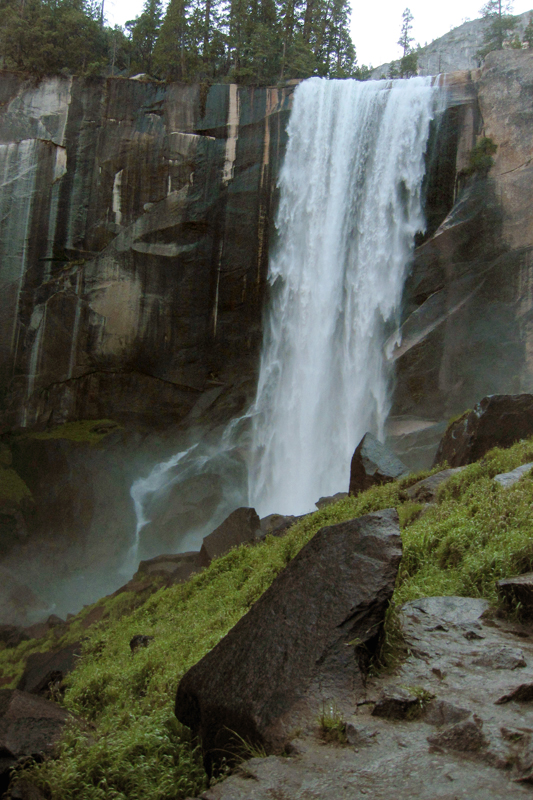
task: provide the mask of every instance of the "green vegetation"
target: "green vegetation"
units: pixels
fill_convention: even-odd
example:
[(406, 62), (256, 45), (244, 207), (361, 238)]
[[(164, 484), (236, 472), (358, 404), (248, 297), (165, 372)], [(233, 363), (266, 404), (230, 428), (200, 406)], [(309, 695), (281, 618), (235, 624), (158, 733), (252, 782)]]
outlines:
[(478, 52), (479, 59), (484, 59), (488, 53), (497, 50), (502, 50), (504, 45), (508, 44), (512, 37), (513, 32), (516, 25), (516, 19), (511, 14), (512, 8), (512, 4), (511, 0), (488, 0), (481, 10), (482, 17), (491, 22), (487, 28), (484, 37), (483, 46)]
[(25, 438), (29, 438), (39, 440), (64, 439), (80, 443), (97, 444), (103, 439), (111, 433), (121, 429), (123, 427), (111, 420), (106, 419), (102, 420), (85, 420), (70, 422), (42, 432), (31, 432), (27, 434), (23, 434)]
[(346, 725), (335, 702), (323, 703), (322, 710), (317, 721), (319, 726), (321, 738), (326, 742), (330, 743), (345, 744), (347, 740), (346, 737)]
[(317, 75), (339, 78), (352, 76), (364, 79), (370, 74), (367, 67), (357, 67), (355, 50), (349, 32), (350, 6), (347, 0), (232, 0), (228, 3), (221, 0), (170, 0), (164, 14), (161, 0), (145, 0), (142, 13), (122, 27), (105, 27), (102, 5), (94, 0), (4, 0), (0, 5), (0, 39), (3, 67), (28, 72), (38, 76), (54, 74), (103, 75), (130, 75), (144, 73), (158, 79), (201, 83), (234, 82), (245, 84), (274, 84), (290, 79)]
[[(276, 576), (320, 528), (382, 508), (397, 506), (402, 516), (404, 554), (393, 601), (387, 617), (381, 664), (391, 667), (401, 651), (397, 612), (402, 603), (421, 596), (442, 595), (482, 596), (498, 604), (496, 580), (530, 570), (533, 565), (533, 476), (528, 475), (506, 490), (491, 479), (533, 459), (533, 439), (504, 450), (495, 449), (479, 462), (454, 475), (441, 489), (438, 503), (417, 519), (405, 489), (428, 473), (419, 474), (342, 500), (298, 521), (283, 538), (270, 537), (254, 548), (242, 547), (213, 562), (209, 568), (182, 585), (160, 590), (132, 611), (135, 600), (129, 593), (99, 601), (108, 616), (85, 632), (82, 621), (93, 609), (85, 609), (72, 624), (60, 645), (86, 635), (84, 654), (76, 671), (68, 679), (63, 704), (86, 721), (86, 727), (71, 726), (63, 740), (59, 757), (29, 768), (30, 774), (52, 800), (164, 800), (178, 800), (201, 790), (205, 783), (199, 753), (187, 730), (177, 723), (173, 711), (176, 688), (181, 676), (218, 642), (259, 597)], [(15, 650), (0, 649), (0, 674), (17, 679), (21, 660), (34, 650), (44, 649), (43, 642), (23, 643)], [(138, 633), (155, 636), (149, 646), (131, 654), (128, 641)], [(54, 643), (51, 635), (45, 646)]]
[(31, 499), (32, 495), (30, 490), (22, 478), (17, 473), (13, 468), (4, 468), (0, 466), (0, 502), (9, 501), (18, 504), (26, 498)]
[(421, 686), (403, 686), (402, 688), (406, 689), (412, 696), (416, 697), (418, 702), (410, 708), (406, 718), (412, 720), (420, 717), (425, 708), (432, 699), (434, 699), (435, 695)]
[(496, 153), (498, 146), (490, 137), (481, 137), (474, 146), (470, 152), (469, 157), (469, 165), (462, 173), (467, 176), (477, 174), (482, 176), (486, 176), (493, 165), (494, 161), (492, 156)]

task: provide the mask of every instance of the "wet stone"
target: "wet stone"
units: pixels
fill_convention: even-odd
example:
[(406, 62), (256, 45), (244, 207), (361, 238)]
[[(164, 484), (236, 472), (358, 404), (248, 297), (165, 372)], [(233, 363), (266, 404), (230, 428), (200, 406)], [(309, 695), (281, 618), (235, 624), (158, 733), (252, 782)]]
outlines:
[(434, 725), (438, 727), (461, 722), (469, 717), (472, 713), (467, 709), (456, 706), (446, 701), (441, 700), (430, 703), (424, 715), (424, 720), (427, 724)]
[(403, 720), (408, 718), (414, 714), (420, 707), (420, 702), (418, 697), (407, 690), (402, 688), (397, 688), (385, 691), (377, 702), (372, 712), (373, 716), (394, 720)]
[(522, 684), (501, 697), (496, 702), (497, 705), (501, 705), (512, 701), (519, 702), (533, 702), (533, 683), (528, 683), (526, 684)]
[(506, 646), (500, 646), (496, 645), (487, 647), (486, 651), (472, 661), (473, 665), (487, 667), (491, 669), (505, 669), (512, 670), (525, 667), (526, 663), (522, 650)]
[(428, 737), (427, 741), (433, 747), (437, 749), (470, 753), (476, 753), (486, 747), (487, 743), (481, 729), (481, 725), (473, 721), (465, 721), (454, 725)]

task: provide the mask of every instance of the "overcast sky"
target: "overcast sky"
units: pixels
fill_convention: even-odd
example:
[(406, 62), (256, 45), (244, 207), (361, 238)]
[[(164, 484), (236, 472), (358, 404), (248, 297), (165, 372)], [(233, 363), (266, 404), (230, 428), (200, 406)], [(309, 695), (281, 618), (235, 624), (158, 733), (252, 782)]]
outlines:
[[(407, 3), (414, 17), (412, 34), (416, 42), (422, 45), (447, 33), (450, 29), (461, 25), (465, 20), (477, 18), (484, 0), (447, 0), (438, 4), (429, 0), (381, 0), (374, 2), (352, 0), (352, 37), (356, 47), (358, 64), (371, 64), (375, 67), (399, 57), (402, 52), (396, 43), (399, 38), (402, 14)], [(105, 0), (105, 7), (108, 23), (124, 25), (125, 21), (133, 18), (141, 12), (144, 0)], [(514, 14), (520, 14), (533, 8), (533, 0), (514, 0)]]

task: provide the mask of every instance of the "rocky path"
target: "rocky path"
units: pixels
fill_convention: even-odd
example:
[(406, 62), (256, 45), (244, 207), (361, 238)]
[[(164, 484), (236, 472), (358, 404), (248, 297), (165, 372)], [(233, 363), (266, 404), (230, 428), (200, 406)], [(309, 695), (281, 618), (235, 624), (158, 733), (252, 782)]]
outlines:
[(369, 680), (365, 695), (358, 698), (356, 714), (346, 721), (346, 745), (323, 744), (318, 729), (294, 739), (292, 755), (285, 757), (254, 758), (243, 763), (231, 776), (202, 794), (203, 800), (353, 800), (366, 797), (378, 800), (486, 800), (533, 796), (533, 629), (494, 617), (483, 599), (447, 598), (427, 598), (407, 604), (402, 613), (404, 633), (410, 655), (395, 674)]

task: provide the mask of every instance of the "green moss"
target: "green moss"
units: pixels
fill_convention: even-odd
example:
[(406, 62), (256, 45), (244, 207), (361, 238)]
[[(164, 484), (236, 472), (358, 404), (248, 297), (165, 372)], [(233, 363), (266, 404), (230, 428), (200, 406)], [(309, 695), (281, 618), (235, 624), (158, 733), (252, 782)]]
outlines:
[(24, 434), (25, 438), (29, 438), (39, 440), (66, 439), (71, 441), (95, 445), (111, 433), (123, 428), (112, 420), (105, 419), (103, 420), (84, 420), (66, 423), (48, 431)]
[(30, 499), (32, 495), (27, 485), (14, 469), (10, 468), (4, 468), (0, 467), (0, 501), (10, 501), (17, 504), (26, 498)]
[[(76, 671), (70, 676), (63, 704), (93, 726), (89, 734), (74, 726), (64, 737), (59, 758), (30, 768), (31, 777), (54, 800), (105, 800), (175, 800), (199, 793), (206, 784), (197, 748), (186, 730), (176, 722), (173, 711), (176, 689), (181, 676), (219, 641), (261, 595), (290, 560), (320, 528), (382, 508), (397, 506), (403, 516), (403, 556), (393, 601), (387, 614), (382, 662), (390, 665), (402, 653), (398, 609), (405, 601), (426, 595), (460, 595), (485, 597), (497, 604), (497, 579), (518, 574), (533, 567), (533, 476), (526, 475), (510, 489), (504, 489), (491, 480), (499, 472), (505, 472), (533, 459), (533, 441), (525, 441), (505, 451), (496, 449), (452, 478), (440, 489), (439, 502), (417, 520), (405, 489), (428, 472), (373, 489), (324, 508), (296, 523), (283, 538), (269, 537), (256, 547), (235, 549), (184, 584), (159, 591), (133, 611), (125, 595), (105, 599), (106, 618), (88, 630), (82, 658)], [(132, 657), (128, 642), (138, 632), (155, 638)], [(68, 636), (81, 635), (83, 617), (92, 609), (86, 609), (71, 627)], [(17, 658), (31, 651), (27, 642), (18, 648)]]

